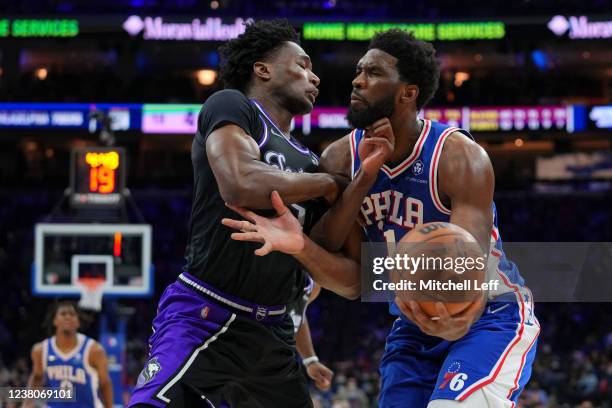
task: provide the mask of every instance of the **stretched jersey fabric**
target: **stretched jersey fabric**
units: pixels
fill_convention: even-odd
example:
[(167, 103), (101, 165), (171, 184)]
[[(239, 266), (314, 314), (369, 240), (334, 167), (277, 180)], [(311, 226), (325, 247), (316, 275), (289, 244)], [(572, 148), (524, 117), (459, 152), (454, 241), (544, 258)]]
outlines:
[(50, 408), (103, 408), (102, 403), (98, 396), (99, 380), (97, 372), (89, 363), (90, 350), (96, 341), (80, 333), (77, 336), (77, 346), (71, 351), (67, 353), (61, 352), (57, 346), (55, 336), (46, 339), (43, 343), (43, 351), (42, 360), (46, 387), (61, 388), (72, 388), (75, 396), (75, 402), (50, 402), (46, 405)]
[[(437, 174), (441, 153), (446, 139), (454, 132), (458, 132), (473, 140), (469, 132), (433, 121), (423, 120), (422, 130), (410, 155), (398, 165), (392, 168), (386, 165), (381, 168), (375, 183), (364, 199), (360, 214), (364, 231), (369, 241), (374, 242), (398, 241), (416, 225), (436, 221), (449, 222), (451, 211), (442, 201), (439, 196)], [(502, 242), (497, 223), (496, 209), (494, 202), (492, 208), (493, 225), (491, 233), (491, 250), (487, 267), (487, 279), (498, 279), (502, 282), (497, 291), (489, 293), (489, 300), (512, 300), (520, 287), (524, 286), (524, 282), (515, 264), (507, 259), (502, 248)], [(359, 170), (361, 164), (356, 150), (364, 134), (363, 130), (356, 129), (350, 135), (350, 140), (352, 163), (352, 178)], [(401, 315), (396, 305), (390, 301), (390, 312), (395, 315)]]

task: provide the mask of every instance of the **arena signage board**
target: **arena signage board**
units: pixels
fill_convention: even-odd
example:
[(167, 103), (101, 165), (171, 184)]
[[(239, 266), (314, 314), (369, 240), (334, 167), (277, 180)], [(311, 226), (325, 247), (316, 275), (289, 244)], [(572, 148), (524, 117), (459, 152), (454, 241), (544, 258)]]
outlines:
[[(571, 106), (502, 106), (498, 107), (488, 107), (426, 108), (421, 112), (420, 117), (441, 122), (453, 126), (459, 127), (476, 132), (481, 131), (495, 132), (502, 131), (547, 130), (561, 129), (569, 131), (573, 131), (572, 113)], [(296, 126), (301, 127), (304, 134), (309, 134), (311, 128), (339, 129), (348, 129), (349, 125), (346, 119), (347, 108), (335, 107), (317, 107), (308, 115), (296, 118)]]
[(567, 106), (514, 106), (510, 107), (479, 107), (469, 108), (469, 122), (463, 121), (465, 128), (474, 131), (489, 131), (536, 130), (567, 129), (569, 115)]
[[(35, 128), (88, 129), (92, 131), (99, 128), (99, 121), (92, 117), (94, 113), (107, 115), (111, 120), (111, 129), (117, 131), (140, 131), (145, 134), (194, 134), (197, 129), (197, 120), (202, 104), (89, 104), (51, 103), (0, 103), (0, 128)], [(548, 130), (564, 130), (570, 132), (583, 131), (588, 129), (612, 128), (612, 105), (593, 106), (573, 105), (549, 105), (551, 106), (429, 107), (420, 112), (420, 117), (477, 132), (527, 131)], [(346, 119), (347, 107), (315, 107), (310, 114), (296, 117), (292, 126), (301, 130), (304, 135), (310, 134), (312, 129), (350, 129)]]
[(305, 40), (365, 41), (371, 39), (375, 33), (395, 28), (413, 32), (417, 38), (429, 41), (489, 40), (500, 39), (506, 37), (506, 27), (504, 23), (499, 21), (489, 21), (485, 22), (460, 22), (438, 23), (421, 23), (415, 24), (391, 22), (374, 23), (354, 22), (304, 22), (302, 35)]
[(245, 28), (244, 23), (250, 21), (250, 19), (245, 20), (241, 18), (237, 18), (228, 24), (224, 24), (221, 18), (214, 17), (210, 17), (203, 21), (198, 18), (193, 19), (189, 21), (173, 22), (164, 21), (164, 17), (159, 16), (153, 17), (149, 16), (142, 18), (140, 16), (132, 15), (125, 20), (122, 26), (129, 35), (133, 37), (138, 36), (142, 31), (142, 38), (146, 40), (201, 41), (223, 41), (235, 38), (244, 32)]
[(197, 119), (202, 105), (197, 104), (144, 104), (142, 114), (142, 132), (146, 134), (148, 133), (161, 134), (193, 134), (197, 129)]
[(99, 125), (96, 119), (92, 118), (92, 113), (101, 112), (109, 117), (111, 121), (110, 128), (115, 131), (140, 130), (141, 105), (99, 104), (43, 103), (0, 103), (0, 128), (47, 128), (70, 129), (90, 129), (95, 130)]
[(577, 152), (573, 153), (556, 155), (552, 157), (538, 157), (536, 160), (536, 178), (539, 180), (562, 180), (599, 178), (606, 179), (612, 179), (612, 153), (606, 152), (582, 153)]
[(591, 122), (595, 128), (600, 129), (612, 129), (612, 105), (605, 105), (603, 106), (594, 106), (590, 111), (588, 116)]
[(608, 21), (589, 21), (588, 16), (571, 16), (567, 17), (558, 15), (552, 18), (548, 23), (548, 27), (556, 36), (561, 37), (568, 33), (569, 39), (607, 39), (612, 38), (612, 20)]
[(0, 19), (0, 37), (13, 37), (17, 38), (24, 37), (76, 37), (79, 33), (79, 21), (75, 19), (16, 19), (12, 20), (8, 19)]

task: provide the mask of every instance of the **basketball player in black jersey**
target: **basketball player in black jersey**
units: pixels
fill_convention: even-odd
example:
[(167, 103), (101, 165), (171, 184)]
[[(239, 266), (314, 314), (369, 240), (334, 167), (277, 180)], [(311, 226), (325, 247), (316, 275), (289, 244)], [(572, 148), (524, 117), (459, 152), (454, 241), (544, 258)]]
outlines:
[[(294, 330), (287, 306), (295, 302), (303, 291), (304, 273), (298, 261), (289, 255), (277, 252), (264, 256), (255, 256), (256, 243), (245, 245), (230, 238), (232, 230), (221, 224), (221, 218), (236, 216), (225, 203), (259, 210), (259, 214), (271, 214), (270, 193), (277, 190), (306, 231), (312, 227), (322, 202), (334, 200), (338, 193), (336, 180), (320, 168), (318, 158), (289, 134), (292, 117), (311, 112), (318, 92), (319, 78), (313, 73), (310, 58), (299, 45), (296, 31), (285, 21), (260, 21), (247, 26), (244, 33), (221, 48), (224, 63), (220, 75), (228, 89), (216, 93), (207, 100), (199, 114), (197, 131), (192, 146), (192, 162), (194, 170), (194, 193), (185, 267), (178, 280), (167, 288), (159, 301), (158, 314), (154, 320), (149, 359), (140, 375), (129, 406), (179, 407), (222, 406), (253, 408), (296, 408), (312, 406), (305, 380), (299, 371), (294, 344)], [(359, 293), (332, 279), (325, 286), (347, 297), (355, 297)]]

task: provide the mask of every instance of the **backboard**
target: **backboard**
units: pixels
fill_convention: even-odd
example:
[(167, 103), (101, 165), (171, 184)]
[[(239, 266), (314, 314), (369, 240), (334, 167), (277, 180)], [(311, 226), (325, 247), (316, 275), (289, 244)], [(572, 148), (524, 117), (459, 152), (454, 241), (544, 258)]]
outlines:
[(85, 224), (40, 223), (35, 225), (35, 256), (32, 272), (32, 291), (34, 295), (49, 296), (78, 295), (82, 292), (78, 280), (84, 278), (105, 279), (103, 295), (125, 297), (144, 297), (152, 295), (153, 283), (151, 260), (151, 226), (147, 224)]

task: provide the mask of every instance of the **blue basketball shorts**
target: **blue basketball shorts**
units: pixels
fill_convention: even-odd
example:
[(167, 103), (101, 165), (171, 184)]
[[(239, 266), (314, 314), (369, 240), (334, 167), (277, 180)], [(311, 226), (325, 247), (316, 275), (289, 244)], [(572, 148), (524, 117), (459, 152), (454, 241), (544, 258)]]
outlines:
[(531, 374), (540, 327), (533, 311), (533, 303), (528, 288), (517, 292), (517, 302), (489, 302), (480, 318), (463, 338), (452, 342), (426, 335), (410, 321), (403, 317), (396, 320), (388, 337), (380, 368), (382, 380), (379, 404), (380, 408), (425, 408), (433, 400), (447, 400), (466, 401), (477, 391), (488, 393), (487, 401), (498, 401), (490, 406), (515, 407), (519, 396)]

